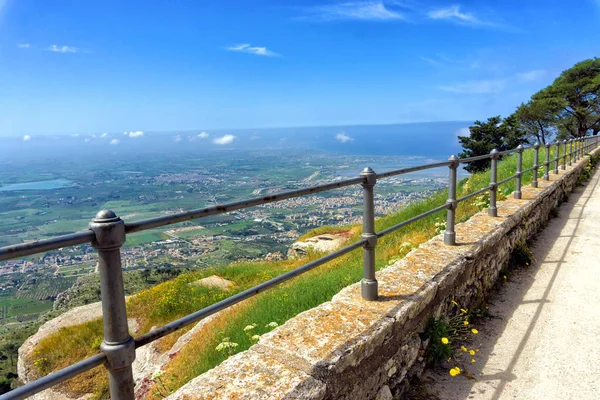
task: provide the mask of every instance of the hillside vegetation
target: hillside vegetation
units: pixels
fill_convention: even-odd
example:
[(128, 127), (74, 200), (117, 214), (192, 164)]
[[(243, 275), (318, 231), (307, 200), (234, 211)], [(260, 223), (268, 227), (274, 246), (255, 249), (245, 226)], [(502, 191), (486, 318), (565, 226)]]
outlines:
[[(247, 349), (256, 342), (257, 337), (298, 314), (329, 300), (344, 287), (362, 279), (362, 250), (357, 250), (275, 288), (260, 294), (234, 308), (223, 313), (193, 337), (192, 341), (173, 358), (148, 393), (147, 398), (161, 397), (180, 387), (196, 376), (214, 367), (231, 355)], [(313, 260), (324, 254), (310, 254), (303, 259), (274, 262), (255, 262), (235, 263), (223, 268), (214, 268), (183, 274), (176, 278), (139, 293), (128, 301), (128, 317), (136, 318), (139, 324), (137, 335), (193, 312)], [(102, 339), (102, 326), (99, 319), (83, 325), (64, 329), (40, 342), (35, 351), (35, 359), (29, 361), (36, 365), (41, 376), (97, 353)], [(381, 269), (404, 257), (409, 251), (442, 231), (446, 213), (442, 211), (401, 229), (379, 241), (376, 250), (376, 268)], [(445, 203), (447, 196), (446, 191), (441, 191), (426, 199), (403, 206), (394, 213), (376, 220), (376, 230), (380, 231)], [(66, 382), (63, 388), (75, 394), (94, 393), (95, 398), (108, 398), (107, 380), (105, 371), (94, 370)], [(458, 192), (459, 198), (489, 185), (489, 171), (477, 173), (459, 183)], [(487, 205), (483, 195), (460, 204), (457, 211), (457, 223), (464, 221)], [(218, 275), (235, 283), (229, 290), (190, 285), (194, 281), (212, 275)], [(498, 165), (498, 181), (516, 173), (516, 155), (505, 157)], [(181, 330), (161, 340), (160, 348), (167, 351), (186, 330)], [(349, 234), (348, 244), (360, 239), (361, 225), (344, 228)], [(533, 150), (526, 150), (523, 156), (523, 170), (533, 165)], [(507, 195), (513, 191), (516, 183), (512, 180), (500, 187), (499, 194)], [(340, 232), (340, 227), (318, 228), (318, 233)], [(524, 184), (531, 183), (532, 172), (523, 176)], [(544, 149), (540, 149), (540, 162), (545, 159)], [(225, 341), (236, 345), (218, 346)], [(543, 176), (543, 168), (539, 169), (539, 176)]]

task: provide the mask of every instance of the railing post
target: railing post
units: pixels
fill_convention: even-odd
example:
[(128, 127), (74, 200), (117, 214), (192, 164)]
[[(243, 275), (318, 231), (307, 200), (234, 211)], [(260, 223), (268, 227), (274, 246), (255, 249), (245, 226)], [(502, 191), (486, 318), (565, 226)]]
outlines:
[(571, 138), (569, 141), (570, 147), (569, 156), (568, 165), (570, 166), (572, 165), (573, 155), (573, 141)]
[(544, 162), (545, 169), (544, 180), (549, 180), (550, 166), (550, 145), (548, 142), (545, 146), (545, 164)]
[(554, 173), (557, 174), (558, 174), (559, 163), (560, 149), (560, 142), (561, 141), (557, 140), (556, 145), (556, 156), (554, 160)]
[(586, 136), (584, 139), (585, 147), (585, 152), (588, 153), (589, 151), (589, 140)]
[(539, 166), (538, 161), (539, 163), (539, 153), (540, 143), (536, 142), (534, 145), (535, 152), (533, 168), (532, 187), (537, 189), (538, 185), (538, 174)]
[(497, 217), (497, 205), (496, 207), (497, 191), (498, 187), (497, 182), (497, 162), (499, 157), (499, 153), (497, 149), (493, 149), (490, 154), (491, 156), (490, 186), (490, 204), (488, 210), (488, 215), (493, 217)]
[(566, 166), (567, 150), (567, 141), (565, 140), (563, 140), (563, 152), (562, 161), (562, 165), (561, 169), (564, 170), (566, 170)]
[(514, 193), (514, 198), (517, 199), (521, 199), (522, 197), (522, 193), (521, 189), (522, 183), (522, 158), (524, 149), (522, 145), (517, 146), (517, 160), (516, 183), (516, 189)]
[(362, 185), (363, 189), (363, 231), (361, 237), (367, 241), (363, 248), (363, 260), (364, 276), (361, 282), (361, 291), (363, 299), (372, 301), (378, 299), (378, 284), (375, 275), (375, 249), (377, 242), (377, 237), (375, 231), (374, 187), (376, 183), (376, 174), (372, 169), (367, 167), (361, 172), (360, 176), (366, 179)]
[(459, 163), (458, 159), (454, 154), (447, 159), (450, 161), (449, 170), (449, 176), (448, 197), (447, 201), (448, 207), (447, 214), (446, 229), (444, 233), (444, 243), (448, 245), (456, 245), (455, 220), (455, 214), (457, 206), (456, 198), (457, 180), (457, 170)]
[(98, 250), (98, 267), (100, 278), (104, 331), (104, 340), (100, 347), (107, 357), (106, 367), (108, 371), (110, 394), (112, 400), (134, 400), (134, 383), (131, 366), (135, 358), (135, 345), (128, 328), (121, 263), (120, 247), (125, 243), (125, 224), (112, 210), (101, 210), (88, 226), (97, 235), (91, 245)]

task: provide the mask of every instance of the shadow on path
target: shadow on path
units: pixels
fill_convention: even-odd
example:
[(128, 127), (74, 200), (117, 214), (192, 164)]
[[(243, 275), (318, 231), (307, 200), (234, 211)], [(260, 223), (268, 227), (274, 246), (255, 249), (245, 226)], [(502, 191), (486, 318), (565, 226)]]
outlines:
[[(484, 343), (476, 357), (476, 364), (470, 364), (467, 370), (477, 378), (472, 381), (463, 377), (451, 378), (446, 369), (430, 371), (423, 377), (422, 383), (433, 390), (440, 399), (474, 399), (481, 398), (498, 400), (511, 382), (518, 378), (513, 372), (536, 328), (544, 307), (550, 303), (549, 296), (556, 282), (558, 274), (566, 263), (566, 258), (580, 228), (584, 212), (600, 183), (600, 169), (598, 169), (585, 187), (576, 187), (569, 199), (559, 207), (559, 217), (549, 221), (549, 223), (532, 242), (532, 249), (537, 261), (530, 266), (513, 272), (507, 284), (501, 286), (498, 291), (490, 296), (490, 311), (495, 307), (499, 311), (492, 311), (492, 315), (499, 314), (499, 318), (495, 318), (485, 322), (481, 330), (483, 334), (479, 341), (474, 341), (473, 346)], [(493, 373), (481, 374), (491, 357), (495, 356), (494, 349), (519, 305), (536, 304), (534, 312), (528, 312), (528, 325), (509, 362)], [(537, 299), (525, 300), (526, 295), (535, 282), (537, 273), (541, 269), (554, 268), (541, 297)], [(571, 351), (565, 348), (557, 351)]]

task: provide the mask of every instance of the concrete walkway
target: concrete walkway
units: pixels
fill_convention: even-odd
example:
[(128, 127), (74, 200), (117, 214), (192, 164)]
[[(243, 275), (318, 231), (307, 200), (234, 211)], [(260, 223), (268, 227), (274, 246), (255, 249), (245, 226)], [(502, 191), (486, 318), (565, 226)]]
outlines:
[(537, 261), (530, 267), (511, 273), (497, 294), (492, 297), (489, 309), (492, 315), (500, 317), (482, 321), (477, 342), (472, 343), (473, 347), (481, 346), (476, 363), (466, 367), (475, 378), (470, 380), (464, 376), (451, 377), (446, 370), (429, 371), (423, 378), (423, 385), (427, 391), (443, 400), (466, 399), (544, 399), (600, 399), (600, 168), (585, 187), (577, 188), (568, 201), (559, 208), (559, 217), (552, 220), (531, 245)]

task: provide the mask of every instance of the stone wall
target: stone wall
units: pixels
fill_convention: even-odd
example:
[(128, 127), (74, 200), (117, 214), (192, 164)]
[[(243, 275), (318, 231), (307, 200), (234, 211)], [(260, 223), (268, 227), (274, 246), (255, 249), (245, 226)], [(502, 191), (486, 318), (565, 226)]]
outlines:
[(478, 213), (468, 221), (456, 226), (457, 246), (445, 246), (441, 234), (411, 252), (403, 259), (377, 273), (380, 291), (380, 300), (366, 303), (360, 296), (360, 283), (345, 288), (330, 301), (300, 314), (273, 331), (262, 336), (259, 343), (191, 381), (167, 398), (177, 399), (396, 399), (406, 387), (409, 376), (420, 373), (424, 367), (423, 352), (428, 343), (420, 337), (429, 319), (450, 313), (452, 299), (468, 308), (474, 306), (494, 284), (516, 245), (532, 237), (549, 220), (551, 211), (573, 190), (585, 161), (581, 160), (557, 175), (551, 174), (551, 181), (539, 181), (539, 188), (524, 187), (521, 200), (511, 198), (498, 202), (498, 217), (488, 217), (486, 211)]

